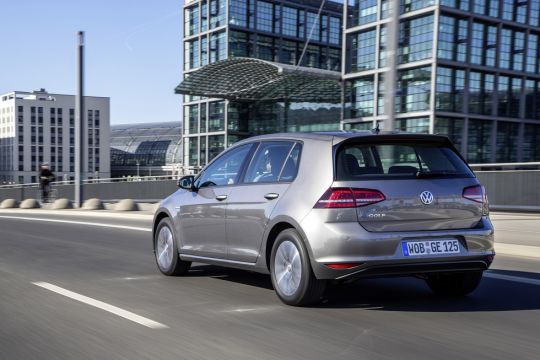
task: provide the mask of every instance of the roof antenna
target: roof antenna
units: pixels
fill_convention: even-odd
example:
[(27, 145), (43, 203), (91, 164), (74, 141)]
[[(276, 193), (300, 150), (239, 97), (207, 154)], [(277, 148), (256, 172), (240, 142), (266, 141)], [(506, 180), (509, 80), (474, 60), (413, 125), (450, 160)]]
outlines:
[(376, 123), (376, 127), (372, 129), (372, 132), (376, 134), (379, 134), (380, 132), (380, 123), (378, 120)]

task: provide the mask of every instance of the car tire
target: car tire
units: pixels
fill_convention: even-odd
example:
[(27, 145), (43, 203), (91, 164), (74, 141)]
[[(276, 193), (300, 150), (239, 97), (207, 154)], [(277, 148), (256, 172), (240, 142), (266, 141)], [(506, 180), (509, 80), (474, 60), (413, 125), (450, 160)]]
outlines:
[(293, 229), (286, 229), (278, 235), (272, 249), (270, 261), (270, 270), (272, 283), (276, 293), (282, 302), (289, 305), (296, 306), (305, 306), (320, 301), (322, 295), (325, 289), (326, 281), (317, 279), (312, 270), (309, 257), (301, 237), (297, 231)]
[(480, 283), (483, 273), (482, 271), (476, 271), (474, 272), (429, 274), (426, 280), (426, 283), (435, 294), (446, 296), (464, 296), (474, 291)]
[(161, 273), (170, 276), (176, 276), (188, 274), (191, 264), (191, 262), (181, 260), (178, 253), (177, 241), (172, 223), (169, 218), (163, 218), (160, 222), (155, 232), (153, 244), (154, 246), (154, 252), (157, 266)]

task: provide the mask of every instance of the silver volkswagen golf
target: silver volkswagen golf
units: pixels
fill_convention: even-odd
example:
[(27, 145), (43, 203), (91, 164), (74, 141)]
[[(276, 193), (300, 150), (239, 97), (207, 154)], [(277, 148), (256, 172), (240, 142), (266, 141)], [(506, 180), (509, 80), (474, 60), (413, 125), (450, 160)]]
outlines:
[(346, 282), (365, 277), (386, 276), (415, 276), (423, 279), (435, 293), (453, 296), (468, 294), (475, 289), (494, 258), (494, 231), (489, 218), (487, 198), (483, 187), (449, 140), (443, 136), (396, 133), (377, 133), (357, 132), (275, 134), (255, 137), (239, 142), (218, 156), (196, 176), (185, 176), (179, 180), (179, 190), (164, 200), (155, 214), (153, 230), (153, 245), (158, 268), (164, 275), (187, 275), (192, 262), (220, 265), (270, 274), (277, 296), (288, 305), (305, 305), (317, 302), (321, 297), (328, 281)]

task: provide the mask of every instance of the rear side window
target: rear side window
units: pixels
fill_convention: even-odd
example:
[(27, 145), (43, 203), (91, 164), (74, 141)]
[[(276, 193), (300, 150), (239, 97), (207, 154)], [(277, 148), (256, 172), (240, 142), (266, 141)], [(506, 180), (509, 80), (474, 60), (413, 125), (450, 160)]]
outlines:
[(402, 179), (448, 177), (475, 177), (467, 166), (453, 150), (443, 145), (428, 143), (411, 144), (403, 143), (378, 143), (374, 144), (363, 143), (359, 144), (346, 144), (339, 149), (335, 160), (336, 174), (336, 180), (348, 181), (352, 180), (389, 179)]
[(273, 142), (262, 142), (256, 152), (246, 172), (244, 179), (244, 183), (263, 183), (292, 181), (296, 174), (300, 150), (299, 144), (286, 141), (277, 141)]

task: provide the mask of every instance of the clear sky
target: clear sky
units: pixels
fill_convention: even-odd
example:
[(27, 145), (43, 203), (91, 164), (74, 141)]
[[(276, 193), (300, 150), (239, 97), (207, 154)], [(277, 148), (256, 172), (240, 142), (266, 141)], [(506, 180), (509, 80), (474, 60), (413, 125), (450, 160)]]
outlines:
[(16, 90), (27, 91), (45, 88), (52, 93), (76, 94), (76, 34), (80, 29), (86, 33), (86, 78), (85, 95), (106, 96), (111, 98), (111, 124), (170, 121), (181, 121), (181, 97), (174, 94), (174, 88), (181, 80), (182, 63), (181, 40), (182, 33), (181, 16), (182, 0), (1, 0), (0, 41), (0, 94)]

